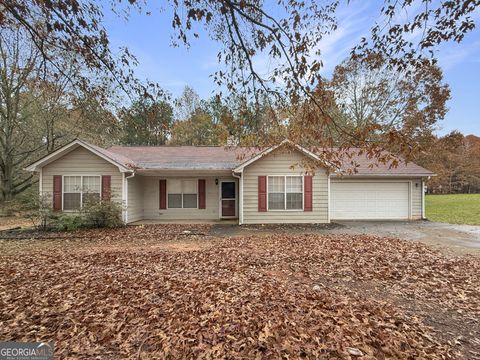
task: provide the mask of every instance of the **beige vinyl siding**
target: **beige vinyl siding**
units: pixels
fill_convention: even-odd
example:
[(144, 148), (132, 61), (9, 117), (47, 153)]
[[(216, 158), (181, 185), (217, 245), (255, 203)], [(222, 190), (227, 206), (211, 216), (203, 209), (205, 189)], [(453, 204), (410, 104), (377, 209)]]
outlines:
[(412, 204), (411, 212), (412, 211), (411, 215), (412, 219), (421, 219), (422, 217), (422, 179), (412, 179), (411, 184), (412, 182), (412, 198), (411, 196)]
[(42, 192), (53, 199), (53, 175), (111, 175), (111, 192), (112, 200), (121, 203), (122, 201), (122, 175), (117, 167), (86, 149), (80, 146), (60, 158), (46, 165), (42, 169)]
[[(220, 180), (224, 180), (237, 181), (232, 177), (214, 177), (210, 176), (194, 177), (168, 176), (170, 177), (152, 177), (146, 176), (142, 178), (142, 182), (144, 189), (144, 219), (149, 220), (218, 220), (220, 216), (219, 211), (219, 196)], [(167, 193), (168, 191), (168, 179), (193, 179), (197, 180), (200, 178), (206, 180), (206, 209), (159, 209), (159, 179), (167, 179)], [(219, 179), (219, 184), (215, 185), (215, 179)]]
[[(313, 211), (309, 212), (305, 212), (301, 210), (258, 212), (258, 176), (287, 175), (304, 175), (305, 171), (301, 166), (301, 162), (304, 161), (304, 155), (298, 151), (289, 151), (285, 149), (278, 149), (251, 164), (244, 169), (243, 176), (243, 190), (244, 194), (243, 207), (243, 223), (247, 224), (270, 223), (328, 223), (328, 177), (325, 169), (317, 169), (313, 178), (313, 193), (312, 197), (313, 207)], [(292, 165), (298, 165), (293, 170)]]
[(142, 220), (144, 215), (143, 202), (144, 196), (143, 191), (143, 187), (142, 178), (138, 176), (134, 176), (136, 177), (126, 179), (128, 192), (127, 199), (127, 222), (130, 223), (136, 221)]

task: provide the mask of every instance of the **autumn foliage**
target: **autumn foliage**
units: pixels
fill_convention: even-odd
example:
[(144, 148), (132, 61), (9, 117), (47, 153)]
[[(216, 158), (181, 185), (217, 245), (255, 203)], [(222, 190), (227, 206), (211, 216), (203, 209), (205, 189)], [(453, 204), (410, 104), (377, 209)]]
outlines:
[(418, 163), (436, 173), (436, 176), (431, 178), (428, 183), (428, 188), (430, 193), (440, 194), (453, 193), (480, 193), (480, 138), (473, 135), (464, 136), (458, 130), (441, 137), (435, 137), (429, 141), (429, 149), (419, 156)]

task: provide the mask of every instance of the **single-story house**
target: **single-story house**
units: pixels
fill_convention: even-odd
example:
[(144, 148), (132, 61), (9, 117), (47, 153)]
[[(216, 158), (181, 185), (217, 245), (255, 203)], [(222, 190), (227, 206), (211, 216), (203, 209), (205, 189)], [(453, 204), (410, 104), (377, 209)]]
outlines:
[(51, 195), (54, 210), (68, 212), (80, 209), (86, 196), (109, 198), (123, 204), (123, 219), (125, 223), (147, 220), (169, 221), (182, 220), (208, 221), (224, 219), (238, 219), (238, 224), (284, 223), (328, 223), (332, 220), (382, 220), (410, 220), (424, 218), (424, 183), (433, 173), (413, 163), (400, 163), (396, 168), (383, 164), (372, 166), (376, 161), (365, 155), (358, 154), (345, 160), (345, 167), (353, 161), (359, 165), (354, 173), (339, 170), (332, 172), (320, 166), (312, 173), (305, 172), (305, 159), (321, 160), (321, 154), (287, 141), (263, 150), (242, 147), (180, 146), (115, 146), (105, 149), (80, 140), (75, 140), (27, 167), (26, 170), (38, 173), (40, 193)]

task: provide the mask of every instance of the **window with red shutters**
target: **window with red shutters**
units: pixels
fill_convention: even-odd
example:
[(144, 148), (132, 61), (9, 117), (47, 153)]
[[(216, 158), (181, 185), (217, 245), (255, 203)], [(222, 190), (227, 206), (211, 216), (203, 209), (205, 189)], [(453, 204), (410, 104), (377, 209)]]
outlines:
[(206, 207), (206, 180), (204, 179), (199, 179), (198, 182), (198, 208), (201, 209), (205, 209)]
[(102, 200), (107, 201), (111, 199), (111, 176), (109, 175), (102, 175)]
[(312, 176), (304, 176), (304, 211), (313, 211), (313, 203), (312, 199), (313, 189), (313, 180)]
[(164, 179), (163, 179), (159, 181), (159, 208), (162, 209), (166, 209), (167, 207), (167, 181)]
[(53, 210), (56, 211), (61, 211), (62, 209), (62, 176), (60, 175), (54, 175), (53, 178)]
[(261, 212), (266, 212), (267, 210), (267, 193), (266, 176), (258, 176), (258, 211)]

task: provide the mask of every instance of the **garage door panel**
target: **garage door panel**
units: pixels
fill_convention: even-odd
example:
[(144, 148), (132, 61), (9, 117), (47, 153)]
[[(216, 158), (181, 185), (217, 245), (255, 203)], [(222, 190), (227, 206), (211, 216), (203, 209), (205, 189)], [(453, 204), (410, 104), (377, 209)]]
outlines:
[(409, 182), (348, 182), (331, 182), (331, 219), (408, 219), (409, 215)]

